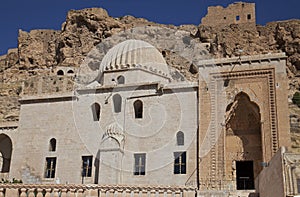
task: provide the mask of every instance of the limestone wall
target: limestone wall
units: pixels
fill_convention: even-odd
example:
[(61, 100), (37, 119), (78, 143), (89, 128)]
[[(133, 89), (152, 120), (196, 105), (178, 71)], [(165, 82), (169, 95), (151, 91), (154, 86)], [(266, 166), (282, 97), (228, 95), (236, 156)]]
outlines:
[[(20, 124), (18, 130), (18, 143), (14, 143), (14, 148), (10, 178), (22, 179), (26, 183), (54, 183), (57, 177), (63, 183), (82, 183), (81, 173), (82, 156), (93, 156), (92, 177), (84, 178), (84, 183), (115, 184), (123, 183), (134, 184), (137, 180), (140, 184), (185, 185), (197, 185), (196, 179), (197, 173), (196, 155), (197, 109), (197, 88), (196, 84), (170, 84), (165, 86), (162, 93), (157, 93), (158, 84), (124, 84), (117, 86), (101, 86), (95, 89), (78, 89), (75, 93), (57, 95), (53, 94), (32, 95), (32, 96), (25, 95), (21, 100)], [(174, 155), (176, 151), (187, 151), (187, 173), (178, 175), (174, 174)], [(134, 158), (134, 153), (147, 153), (146, 164), (146, 176), (133, 176)], [(44, 177), (46, 157), (57, 157), (56, 175), (54, 179)], [(133, 103), (138, 99), (142, 101), (144, 106), (144, 114), (142, 119), (134, 119)], [(114, 113), (113, 95), (120, 94), (122, 101), (122, 112)], [(99, 103), (101, 110), (100, 121), (94, 121), (92, 107), (93, 103)], [(179, 130), (185, 133), (185, 146), (176, 146), (176, 134)], [(57, 141), (57, 147), (55, 152), (49, 151), (49, 140), (54, 137)], [(114, 144), (115, 135), (119, 135), (115, 131), (122, 131), (122, 140)], [(115, 163), (110, 164), (115, 154), (120, 156)], [(111, 140), (112, 146), (104, 145)], [(106, 141), (108, 135), (114, 138)], [(101, 163), (96, 164), (100, 157)], [(116, 150), (120, 151), (110, 152)]]
[(256, 180), (256, 188), (258, 192), (259, 190), (260, 197), (269, 197), (267, 196), (281, 197), (286, 196), (285, 191), (285, 184), (284, 177), (283, 172), (284, 174), (283, 161), (283, 157), (282, 157), (285, 150), (284, 148), (283, 148), (278, 151), (262, 171), (258, 178)]

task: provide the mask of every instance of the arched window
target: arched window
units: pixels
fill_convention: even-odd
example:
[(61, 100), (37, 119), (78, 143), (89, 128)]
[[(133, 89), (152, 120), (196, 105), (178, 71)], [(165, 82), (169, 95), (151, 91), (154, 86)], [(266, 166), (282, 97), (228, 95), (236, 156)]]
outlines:
[(53, 152), (56, 151), (56, 140), (57, 139), (53, 138), (50, 140), (49, 147), (49, 151)]
[(91, 109), (92, 107), (93, 120), (95, 121), (99, 121), (100, 119), (100, 114), (101, 110), (100, 109), (100, 105), (98, 103), (94, 103), (93, 105), (92, 103)]
[(75, 72), (72, 70), (68, 70), (67, 73), (69, 74), (73, 74)]
[(63, 70), (58, 70), (57, 73), (57, 75), (64, 75), (64, 74)]
[(113, 96), (114, 111), (116, 113), (117, 113), (121, 112), (122, 104), (122, 99), (120, 95), (118, 94), (117, 94)]
[(125, 83), (125, 79), (124, 76), (121, 75), (117, 77), (117, 83), (120, 84), (124, 84)]
[(133, 105), (134, 105), (135, 118), (138, 119), (143, 118), (143, 105), (142, 101), (138, 100), (136, 100)]
[(182, 131), (178, 131), (180, 132), (177, 132), (176, 136), (177, 140), (177, 145), (179, 146), (183, 146), (184, 144), (184, 133)]

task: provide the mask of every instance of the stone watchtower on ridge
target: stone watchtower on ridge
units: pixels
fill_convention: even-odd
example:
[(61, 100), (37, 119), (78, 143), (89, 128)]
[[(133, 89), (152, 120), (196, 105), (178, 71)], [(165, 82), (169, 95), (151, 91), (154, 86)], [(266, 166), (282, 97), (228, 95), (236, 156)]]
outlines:
[(201, 24), (204, 25), (215, 27), (219, 27), (221, 28), (225, 26), (233, 24), (237, 24), (242, 25), (249, 28), (255, 28), (256, 24), (255, 13), (255, 3), (237, 2), (234, 3), (229, 5), (228, 7), (224, 8), (221, 6), (212, 6), (208, 7), (208, 12), (206, 16), (201, 19)]

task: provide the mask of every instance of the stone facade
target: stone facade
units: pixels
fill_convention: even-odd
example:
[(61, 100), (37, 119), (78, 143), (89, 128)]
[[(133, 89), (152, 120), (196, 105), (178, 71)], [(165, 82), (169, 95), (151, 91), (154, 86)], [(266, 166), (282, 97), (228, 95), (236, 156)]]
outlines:
[[(299, 154), (292, 153), (288, 152), (285, 148), (281, 148), (267, 164), (260, 174), (258, 180), (257, 178), (256, 184), (259, 189), (261, 196), (274, 196), (278, 197), (285, 196), (298, 196), (300, 189), (300, 178), (299, 174), (300, 170), (299, 159)], [(274, 188), (271, 190), (267, 189), (269, 188)], [(276, 187), (273, 186), (276, 185)]]
[(255, 3), (237, 2), (236, 3), (230, 4), (228, 7), (224, 8), (221, 6), (214, 6), (208, 7), (208, 12), (206, 16), (201, 20), (201, 24), (204, 25), (221, 28), (225, 26), (228, 26), (232, 24), (237, 24), (242, 25), (246, 27), (253, 28), (255, 28), (256, 24), (255, 13)]
[[(287, 107), (286, 89), (285, 58), (284, 54), (270, 55), (234, 58), (230, 59), (223, 59), (204, 61), (200, 67), (200, 73), (206, 73), (206, 80), (200, 78), (199, 85), (199, 96), (200, 100), (199, 107), (201, 114), (199, 118), (200, 126), (199, 136), (200, 148), (200, 167), (199, 171), (200, 183), (201, 188), (206, 189), (218, 189), (235, 187), (238, 183), (238, 164), (243, 165), (243, 161), (251, 161), (253, 170), (252, 185), (262, 168), (262, 163), (269, 161), (281, 146), (290, 146), (288, 116), (286, 115)], [(207, 108), (208, 104), (212, 107)], [(249, 178), (250, 175), (245, 176)]]
[[(149, 43), (139, 40), (127, 40), (112, 47), (103, 58), (94, 79), (90, 78), (88, 83), (76, 82), (75, 76), (61, 76), (56, 80), (46, 77), (24, 85), (21, 103), (19, 127), (3, 125), (1, 139), (11, 146), (1, 147), (3, 158), (10, 158), (2, 166), (3, 176), (20, 179), (26, 184), (55, 183), (78, 184), (122, 185), (127, 184), (174, 186), (184, 187), (189, 186), (200, 189), (199, 196), (206, 196), (205, 191), (232, 191), (248, 189), (255, 189), (253, 180), (258, 179), (264, 163), (268, 163), (281, 146), (290, 146), (289, 125), (287, 112), (286, 81), (286, 56), (282, 54), (273, 54), (232, 58), (201, 60), (196, 64), (199, 69), (199, 83), (175, 80), (170, 76), (169, 68), (160, 52)], [(90, 73), (79, 73), (79, 80), (84, 78)], [(50, 83), (54, 83), (53, 90), (46, 86)], [(240, 174), (248, 170), (249, 174)]]
[[(137, 183), (155, 185), (191, 185), (196, 186), (196, 175), (197, 164), (195, 159), (197, 155), (196, 147), (197, 135), (197, 96), (198, 87), (197, 83), (183, 82), (177, 83), (171, 80), (168, 67), (160, 52), (152, 46), (142, 41), (130, 40), (119, 44), (111, 49), (104, 58), (102, 62), (106, 62), (98, 80), (86, 85), (77, 87), (72, 82), (72, 77), (63, 76), (56, 80), (48, 77), (25, 84), (21, 104), (20, 120), (18, 129), (21, 133), (14, 145), (14, 153), (11, 162), (12, 170), (9, 177), (17, 177), (25, 183), (54, 183), (58, 179), (62, 183), (132, 184)], [(145, 153), (146, 157), (146, 170), (145, 175), (135, 176), (135, 154)], [(174, 155), (178, 152), (185, 152), (185, 169), (183, 174), (174, 174)], [(91, 156), (92, 168), (91, 176), (82, 177), (82, 159), (86, 156)], [(45, 174), (46, 162), (47, 158), (56, 158), (55, 177), (48, 178)], [(135, 104), (139, 100), (142, 104), (142, 117), (136, 117)], [(184, 144), (177, 145), (177, 134), (180, 130), (184, 134)], [(51, 150), (51, 139), (55, 139), (55, 151)], [(115, 51), (122, 51), (123, 55), (109, 55)], [(51, 90), (45, 86), (51, 83), (55, 84)], [(116, 98), (120, 98), (121, 103), (116, 104)], [(119, 79), (120, 75), (124, 78), (122, 83)], [(99, 106), (98, 112), (95, 108), (95, 104)], [(120, 104), (120, 111), (115, 109)], [(143, 52), (148, 55), (144, 57)]]

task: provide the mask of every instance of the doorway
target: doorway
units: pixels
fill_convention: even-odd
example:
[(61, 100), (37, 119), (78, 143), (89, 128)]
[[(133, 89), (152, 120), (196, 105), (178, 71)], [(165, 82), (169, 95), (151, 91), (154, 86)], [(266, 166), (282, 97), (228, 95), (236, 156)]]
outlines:
[(254, 189), (254, 176), (253, 165), (253, 161), (236, 161), (236, 176), (237, 190), (247, 190)]
[[(252, 178), (252, 182), (258, 176), (262, 169), (263, 168), (259, 165), (263, 159), (262, 143), (261, 120), (260, 110), (258, 105), (250, 100), (249, 96), (245, 92), (241, 92), (236, 95), (234, 102), (230, 103), (227, 107), (225, 116), (226, 128), (226, 136), (225, 146), (226, 154), (226, 169), (225, 173), (228, 178), (232, 180), (236, 180), (237, 176), (236, 168), (232, 169), (233, 161), (236, 165), (236, 161), (245, 161), (245, 163), (237, 164), (240, 169), (237, 173), (245, 173), (242, 169), (249, 168), (251, 173), (252, 174), (240, 175), (240, 177), (248, 177)], [(250, 182), (244, 178), (240, 178), (237, 182), (241, 185), (238, 186), (239, 190), (244, 188), (243, 182)], [(245, 188), (253, 188), (254, 183), (250, 184), (250, 186), (245, 186)], [(252, 161), (252, 164), (248, 163), (247, 161)]]

